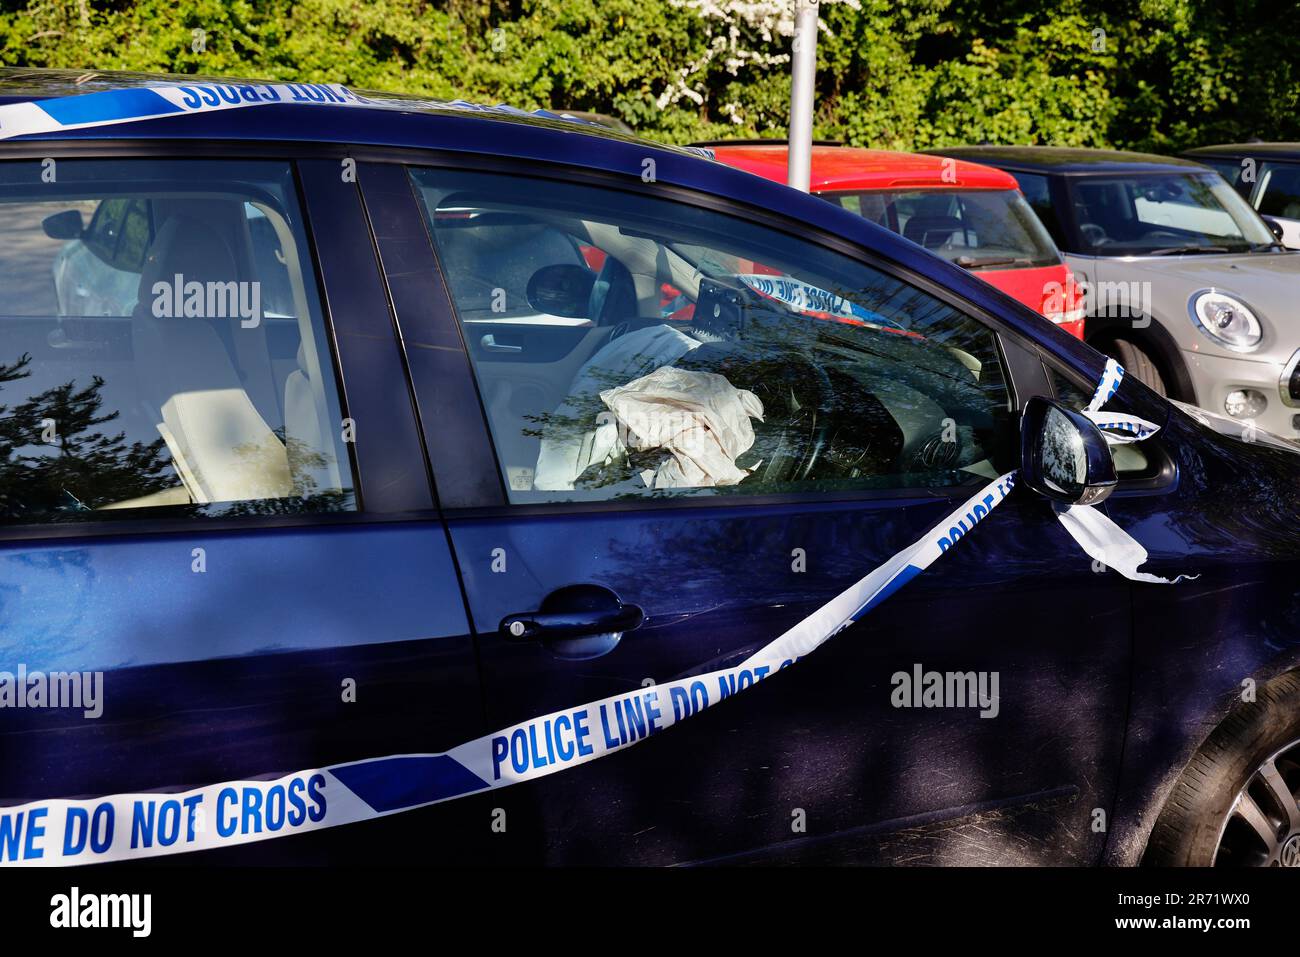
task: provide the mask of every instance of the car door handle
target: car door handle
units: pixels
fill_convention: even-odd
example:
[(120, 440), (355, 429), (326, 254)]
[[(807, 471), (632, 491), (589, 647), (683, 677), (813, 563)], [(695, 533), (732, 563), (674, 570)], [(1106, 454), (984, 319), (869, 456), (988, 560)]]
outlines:
[(487, 351), (501, 353), (520, 353), (524, 350), (522, 346), (497, 343), (493, 334), (487, 334), (482, 336), (479, 344)]
[[(538, 611), (516, 613), (503, 617), (499, 629), (503, 637), (513, 641), (539, 640), (549, 643), (598, 636), (609, 638), (607, 650), (611, 650), (623, 633), (634, 630), (644, 622), (645, 616), (641, 607), (621, 601), (614, 592), (600, 585), (580, 584), (562, 588), (548, 594)], [(554, 649), (564, 654), (566, 648)], [(567, 651), (580, 651), (577, 647)]]
[(615, 610), (606, 612), (589, 611), (549, 612), (538, 611), (509, 615), (501, 621), (501, 633), (511, 640), (529, 640), (533, 639), (556, 640), (608, 633), (621, 633), (637, 629), (644, 620), (644, 612), (638, 605), (624, 604)]

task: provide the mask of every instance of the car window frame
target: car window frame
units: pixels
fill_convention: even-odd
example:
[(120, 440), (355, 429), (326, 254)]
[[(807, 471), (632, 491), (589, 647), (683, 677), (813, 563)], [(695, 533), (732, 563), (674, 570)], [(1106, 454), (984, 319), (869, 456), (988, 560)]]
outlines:
[[(72, 161), (190, 160), (276, 162), (290, 166), (305, 239), (300, 255), (311, 266), (321, 312), (322, 328), (342, 418), (356, 421), (361, 409), (373, 405), (374, 381), (398, 385), (406, 403), (388, 401), (382, 412), (365, 416), (358, 423), (356, 441), (345, 443), (356, 506), (350, 511), (240, 516), (152, 516), (143, 508), (136, 516), (98, 520), (0, 525), (0, 542), (116, 538), (136, 535), (187, 534), (439, 519), (421, 443), (416, 432), (416, 414), (377, 255), (373, 259), (373, 287), (358, 297), (347, 288), (367, 273), (356, 252), (362, 243), (374, 249), (373, 235), (357, 187), (355, 207), (321, 195), (320, 183), (310, 184), (305, 174), (312, 164), (327, 163), (325, 182), (340, 183), (338, 162), (349, 154), (342, 145), (294, 142), (205, 141), (198, 156), (188, 142), (176, 139), (17, 141), (7, 143), (3, 163), (39, 162), (48, 157)], [(324, 220), (343, 218), (344, 228)]]
[[(959, 500), (979, 486), (979, 480), (948, 487), (838, 490), (759, 494), (510, 504), (463, 330), (437, 257), (435, 241), (428, 232), (408, 166), (513, 175), (647, 195), (737, 217), (800, 240), (811, 241), (929, 294), (991, 331), (1002, 362), (1013, 412), (1019, 412), (1031, 395), (1050, 395), (1050, 384), (1037, 353), (1040, 346), (986, 310), (909, 267), (834, 233), (722, 196), (659, 181), (647, 183), (618, 174), (554, 162), (442, 150), (382, 149), (355, 150), (362, 193), (373, 222), (388, 222), (392, 254), (384, 256), (385, 234), (375, 233), (389, 281), (407, 282), (413, 262), (433, 264), (435, 293), (418, 303), (413, 295), (393, 296), (403, 345), (406, 351), (459, 349), (457, 362), (443, 367), (441, 382), (412, 366), (412, 379), (443, 517), (491, 517), (635, 511), (645, 509), (750, 508), (852, 501)], [(471, 443), (453, 456), (439, 455), (440, 433), (450, 432)], [(387, 166), (400, 167), (402, 186), (382, 169)], [(419, 242), (409, 224), (419, 222)]]

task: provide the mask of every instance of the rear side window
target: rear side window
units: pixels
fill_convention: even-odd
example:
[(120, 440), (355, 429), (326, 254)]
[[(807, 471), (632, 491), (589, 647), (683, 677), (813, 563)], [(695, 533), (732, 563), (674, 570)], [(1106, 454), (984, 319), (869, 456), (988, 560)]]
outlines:
[(341, 431), (339, 399), (290, 167), (286, 163), (245, 161), (59, 161), (52, 181), (37, 161), (0, 164), (0, 516), (0, 523), (82, 522), (127, 517), (284, 514), (354, 509), (353, 476)]
[(1300, 219), (1300, 164), (1289, 164), (1267, 163), (1262, 166), (1259, 179), (1260, 185), (1255, 204), (1261, 214), (1291, 219)]
[(989, 480), (1014, 460), (1015, 433), (1009, 391), (995, 334), (971, 317), (911, 285), (800, 239), (714, 211), (624, 191), (477, 173), (416, 169), (413, 176), (462, 325), (510, 501), (528, 503), (955, 486)]

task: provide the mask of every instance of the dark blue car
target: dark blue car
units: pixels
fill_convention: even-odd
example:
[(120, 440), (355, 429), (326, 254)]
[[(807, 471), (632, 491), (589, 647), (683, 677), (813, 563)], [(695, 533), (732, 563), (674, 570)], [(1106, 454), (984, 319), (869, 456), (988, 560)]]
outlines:
[(188, 853), (176, 862), (672, 864), (724, 862), (1300, 864), (1300, 546), (1296, 448), (1165, 402), (1098, 354), (976, 278), (853, 213), (685, 152), (547, 114), (358, 96), (339, 86), (22, 75), (0, 82), (0, 652), (0, 863), (82, 863)]

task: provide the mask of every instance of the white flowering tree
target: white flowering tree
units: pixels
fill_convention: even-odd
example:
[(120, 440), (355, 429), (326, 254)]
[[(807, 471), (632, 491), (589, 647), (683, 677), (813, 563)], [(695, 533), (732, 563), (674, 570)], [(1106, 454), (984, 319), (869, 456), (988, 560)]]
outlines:
[[(702, 108), (706, 102), (703, 81), (720, 69), (738, 82), (748, 82), (788, 66), (795, 29), (795, 15), (799, 0), (669, 0), (674, 7), (694, 11), (705, 23), (707, 46), (701, 55), (681, 67), (671, 83), (657, 99), (660, 110), (687, 100)], [(728, 98), (718, 105), (720, 113), (737, 126), (757, 118), (747, 115), (738, 99)], [(821, 0), (822, 4), (841, 3), (854, 10), (860, 10), (860, 0)], [(829, 33), (826, 22), (818, 17), (818, 30)]]

